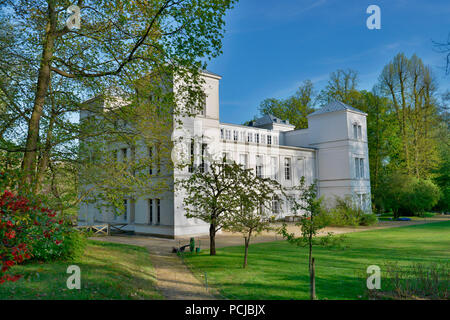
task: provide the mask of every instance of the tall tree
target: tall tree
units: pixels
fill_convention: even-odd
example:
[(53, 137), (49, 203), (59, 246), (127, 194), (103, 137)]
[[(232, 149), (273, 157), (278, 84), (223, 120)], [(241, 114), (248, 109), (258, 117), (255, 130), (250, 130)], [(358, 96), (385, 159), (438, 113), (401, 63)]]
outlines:
[(429, 178), (431, 171), (435, 168), (438, 158), (435, 137), (435, 130), (437, 110), (436, 105), (436, 84), (431, 71), (430, 67), (424, 65), (421, 59), (414, 55), (409, 59), (401, 53), (394, 57), (394, 59), (384, 67), (379, 79), (380, 85), (385, 95), (391, 99), (394, 113), (396, 117), (397, 124), (400, 130), (401, 143), (403, 151), (401, 155), (403, 164), (404, 171), (409, 175), (413, 175), (418, 178)]
[(23, 153), (22, 168), (25, 174), (21, 186), (36, 184), (38, 172), (42, 172), (50, 162), (45, 160), (48, 149), (44, 151), (42, 161), (38, 160), (39, 153), (48, 146), (43, 132), (51, 133), (41, 128), (44, 117), (54, 118), (54, 125), (59, 122), (61, 113), (52, 115), (51, 90), (54, 99), (75, 112), (79, 110), (80, 102), (89, 96), (108, 95), (108, 89), (114, 89), (113, 99), (117, 99), (118, 92), (123, 99), (129, 99), (135, 92), (136, 81), (151, 72), (169, 73), (176, 74), (182, 84), (178, 90), (180, 94), (173, 105), (198, 106), (201, 100), (201, 80), (198, 70), (205, 67), (205, 61), (220, 54), (225, 12), (232, 7), (235, 0), (196, 1), (192, 0), (177, 1), (169, 0), (134, 1), (88, 1), (78, 0), (75, 4), (79, 7), (81, 15), (81, 29), (71, 29), (65, 23), (68, 16), (67, 10), (71, 3), (65, 0), (18, 0), (0, 1), (0, 21), (12, 34), (7, 45), (0, 45), (0, 77), (21, 89), (24, 93), (13, 96), (4, 83), (0, 87), (10, 109), (19, 113), (25, 125), (20, 144), (15, 150)]
[(318, 97), (319, 102), (324, 105), (334, 100), (338, 100), (339, 101), (350, 105), (354, 105), (356, 101), (359, 97), (359, 93), (357, 89), (358, 83), (358, 73), (351, 69), (344, 70), (340, 69), (330, 74), (330, 78), (326, 86), (320, 93)]
[(262, 115), (271, 114), (281, 119), (286, 120), (286, 119), (298, 129), (307, 128), (307, 115), (314, 111), (313, 106), (315, 94), (313, 83), (309, 80), (306, 80), (298, 89), (294, 95), (286, 99), (281, 99), (269, 98), (260, 103), (259, 111)]

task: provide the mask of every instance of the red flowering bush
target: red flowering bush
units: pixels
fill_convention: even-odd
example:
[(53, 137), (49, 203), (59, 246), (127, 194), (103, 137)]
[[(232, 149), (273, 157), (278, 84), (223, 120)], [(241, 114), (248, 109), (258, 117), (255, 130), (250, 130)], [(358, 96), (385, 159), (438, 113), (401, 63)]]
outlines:
[(80, 254), (84, 247), (84, 238), (72, 227), (71, 222), (57, 217), (55, 212), (43, 206), (39, 200), (33, 200), (14, 194), (6, 189), (0, 196), (0, 268), (0, 284), (6, 281), (15, 281), (19, 279), (20, 275), (11, 275), (9, 269), (16, 264), (18, 264), (30, 259), (35, 259), (45, 261), (61, 258), (72, 258)]

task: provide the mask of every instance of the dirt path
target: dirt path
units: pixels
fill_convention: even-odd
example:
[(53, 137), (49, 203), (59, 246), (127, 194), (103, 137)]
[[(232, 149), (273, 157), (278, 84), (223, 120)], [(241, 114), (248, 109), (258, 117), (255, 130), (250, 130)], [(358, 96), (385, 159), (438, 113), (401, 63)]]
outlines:
[(146, 247), (149, 251), (151, 262), (155, 269), (157, 282), (157, 287), (163, 296), (169, 300), (207, 300), (218, 299), (209, 290), (207, 291), (205, 285), (197, 279), (176, 254), (171, 253), (171, 249), (179, 244), (178, 240), (174, 240), (146, 237), (124, 236), (109, 236), (107, 237), (96, 237), (90, 239), (101, 241), (135, 245)]
[[(199, 300), (218, 299), (215, 295), (206, 289), (205, 285), (197, 279), (176, 254), (171, 253), (172, 248), (189, 243), (189, 238), (181, 238), (176, 240), (142, 236), (109, 236), (105, 237), (96, 237), (91, 239), (95, 240), (136, 245), (146, 247), (149, 251), (151, 260), (156, 272), (157, 286), (160, 291), (165, 298), (170, 300), (201, 299)], [(325, 234), (331, 232), (337, 234), (389, 228), (437, 222), (450, 220), (450, 216), (437, 216), (432, 218), (416, 221), (385, 221), (379, 222), (376, 226), (364, 227), (327, 227), (319, 234)], [(221, 247), (243, 245), (243, 239), (241, 235), (227, 232), (223, 232), (216, 236), (216, 246)], [(270, 231), (253, 238), (252, 243), (268, 242), (273, 241), (282, 240), (282, 238), (274, 232)], [(209, 249), (209, 240), (208, 236), (195, 237), (196, 244), (200, 243), (201, 249), (205, 250)], [(288, 231), (299, 234), (299, 229), (292, 224), (288, 226)]]

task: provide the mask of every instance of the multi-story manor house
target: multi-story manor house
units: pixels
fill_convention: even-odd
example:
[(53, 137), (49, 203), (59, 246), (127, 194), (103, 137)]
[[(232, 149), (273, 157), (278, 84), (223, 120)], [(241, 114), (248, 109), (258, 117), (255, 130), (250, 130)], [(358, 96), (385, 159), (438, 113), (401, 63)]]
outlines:
[[(182, 135), (209, 137), (203, 141), (196, 141), (189, 147), (192, 154), (201, 155), (205, 150), (219, 158), (225, 157), (255, 170), (255, 174), (275, 179), (288, 189), (298, 184), (303, 175), (308, 183), (317, 182), (319, 195), (330, 201), (336, 196), (340, 197), (351, 196), (357, 205), (370, 212), (371, 205), (367, 134), (366, 113), (340, 102), (332, 102), (310, 114), (308, 118), (308, 128), (298, 130), (286, 120), (269, 115), (264, 116), (245, 125), (223, 123), (219, 121), (219, 83), (221, 76), (204, 71), (206, 103), (203, 113), (191, 118), (185, 118), (181, 129), (176, 129)], [(117, 218), (109, 214), (103, 214), (92, 204), (82, 204), (79, 213), (80, 223), (92, 224), (101, 222), (120, 221), (127, 223), (126, 229), (140, 233), (173, 238), (179, 236), (207, 234), (209, 226), (200, 220), (185, 218), (182, 192), (172, 191), (164, 194), (157, 198), (151, 197), (126, 201), (126, 213)], [(282, 203), (273, 203), (273, 214), (280, 218), (291, 215), (289, 200)], [(191, 169), (187, 167), (182, 170), (174, 169), (171, 178), (173, 182), (190, 174)], [(195, 165), (203, 165), (201, 156), (195, 156)], [(127, 150), (122, 156), (129, 155), (131, 151)], [(86, 115), (80, 114), (81, 119)]]

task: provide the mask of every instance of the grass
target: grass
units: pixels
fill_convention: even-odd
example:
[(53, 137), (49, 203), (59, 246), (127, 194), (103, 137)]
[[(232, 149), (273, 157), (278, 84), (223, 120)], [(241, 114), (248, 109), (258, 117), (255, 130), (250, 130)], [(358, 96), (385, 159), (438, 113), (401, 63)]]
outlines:
[[(401, 266), (409, 266), (414, 263), (432, 264), (449, 262), (450, 254), (450, 221), (435, 223), (369, 231), (347, 234), (343, 247), (314, 247), (313, 252), (316, 262), (316, 291), (319, 299), (367, 299), (365, 286), (367, 277), (366, 268), (370, 265), (377, 265), (381, 267), (390, 261), (395, 261)], [(232, 299), (309, 299), (308, 253), (306, 248), (293, 246), (285, 241), (250, 244), (249, 253), (249, 267), (242, 269), (243, 255), (243, 247), (230, 247), (218, 249), (217, 256), (209, 256), (207, 252), (185, 255), (185, 262), (199, 278), (207, 271), (208, 283), (220, 292), (224, 297)], [(385, 274), (382, 268), (382, 279)], [(383, 279), (381, 285), (383, 291)]]
[[(426, 212), (419, 216), (413, 216), (415, 215), (407, 216), (401, 215), (400, 218), (409, 218), (413, 221), (422, 221), (427, 218), (431, 218), (435, 216), (436, 214), (437, 213), (430, 212)], [(379, 215), (378, 219), (381, 221), (389, 221), (393, 219), (393, 213), (389, 212), (388, 213), (384, 213), (380, 215)]]
[[(5, 283), (0, 286), (0, 299), (127, 299), (161, 299), (162, 297), (155, 288), (155, 277), (154, 270), (150, 262), (148, 253), (145, 248), (129, 245), (106, 243), (95, 241), (88, 241), (84, 256), (77, 261), (68, 262), (58, 261), (46, 263), (39, 263), (35, 262), (13, 267), (14, 272), (28, 276), (28, 279), (21, 279), (14, 283)], [(66, 284), (67, 278), (71, 275), (66, 272), (68, 265), (78, 265), (81, 270), (81, 290), (68, 290)]]

